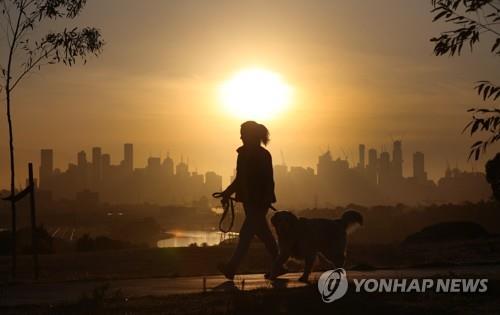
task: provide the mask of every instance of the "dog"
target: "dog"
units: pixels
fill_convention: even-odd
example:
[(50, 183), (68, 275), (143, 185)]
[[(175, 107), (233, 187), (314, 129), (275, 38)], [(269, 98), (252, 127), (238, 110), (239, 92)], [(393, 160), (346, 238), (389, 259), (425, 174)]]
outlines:
[(291, 212), (287, 211), (280, 211), (273, 215), (271, 219), (271, 223), (275, 228), (278, 240), (279, 250), (279, 254), (274, 263), (268, 278), (273, 280), (283, 273), (283, 264), (291, 257), (305, 261), (304, 272), (298, 281), (307, 282), (317, 255), (319, 253), (337, 268), (344, 266), (348, 232), (358, 224), (363, 226), (363, 216), (358, 212), (353, 210), (349, 210), (342, 214), (342, 218), (334, 220), (317, 218), (310, 219), (298, 217)]

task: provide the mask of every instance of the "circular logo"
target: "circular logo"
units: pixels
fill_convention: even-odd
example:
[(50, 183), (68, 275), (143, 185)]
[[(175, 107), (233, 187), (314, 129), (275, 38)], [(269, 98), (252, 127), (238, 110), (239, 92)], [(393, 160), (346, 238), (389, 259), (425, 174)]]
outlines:
[(337, 268), (339, 269), (330, 270), (323, 273), (320, 277), (318, 281), (318, 289), (321, 295), (322, 299), (325, 303), (330, 303), (344, 296), (347, 291), (348, 285), (347, 277), (346, 272), (343, 268)]

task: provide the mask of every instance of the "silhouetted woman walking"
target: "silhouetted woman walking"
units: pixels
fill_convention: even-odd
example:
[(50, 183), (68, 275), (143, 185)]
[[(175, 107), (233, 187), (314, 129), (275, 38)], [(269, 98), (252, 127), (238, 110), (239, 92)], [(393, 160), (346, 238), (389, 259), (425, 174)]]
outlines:
[(223, 201), (227, 201), (232, 194), (236, 194), (235, 199), (243, 204), (246, 217), (241, 227), (238, 244), (231, 258), (227, 264), (218, 264), (218, 269), (229, 279), (233, 279), (236, 271), (241, 261), (247, 252), (252, 239), (256, 234), (264, 244), (274, 261), (278, 253), (277, 245), (266, 219), (266, 215), (272, 203), (276, 202), (274, 190), (274, 185), (272, 159), (271, 155), (261, 144), (266, 145), (269, 141), (269, 133), (266, 127), (253, 121), (247, 121), (241, 125), (240, 133), (243, 145), (237, 149), (238, 154), (236, 176), (234, 180), (222, 194)]

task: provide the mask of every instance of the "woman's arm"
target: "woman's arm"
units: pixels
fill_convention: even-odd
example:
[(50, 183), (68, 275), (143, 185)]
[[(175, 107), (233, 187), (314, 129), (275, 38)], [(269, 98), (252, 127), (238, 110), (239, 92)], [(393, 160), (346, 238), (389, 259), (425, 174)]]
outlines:
[(235, 193), (239, 185), (239, 181), (240, 182), (238, 174), (240, 173), (241, 167), (241, 161), (240, 154), (238, 154), (237, 161), (236, 174), (235, 178), (231, 184), (222, 192), (223, 196), (223, 198), (228, 198), (233, 194)]
[(265, 172), (267, 192), (269, 196), (271, 203), (272, 203), (276, 202), (275, 191), (274, 193), (275, 185), (274, 181), (273, 168), (272, 157), (270, 153), (268, 153), (266, 157)]
[(232, 194), (236, 192), (236, 188), (238, 184), (238, 177), (237, 174), (235, 178), (233, 181), (222, 193), (224, 198), (229, 198)]

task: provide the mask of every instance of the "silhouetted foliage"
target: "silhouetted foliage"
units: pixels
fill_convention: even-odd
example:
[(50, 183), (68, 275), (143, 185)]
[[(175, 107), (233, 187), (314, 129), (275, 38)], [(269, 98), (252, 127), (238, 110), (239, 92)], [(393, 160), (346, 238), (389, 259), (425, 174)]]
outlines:
[(439, 242), (446, 241), (469, 240), (484, 238), (488, 238), (490, 235), (481, 225), (474, 222), (462, 221), (456, 221), (454, 222), (442, 222), (428, 226), (419, 231), (408, 236), (403, 242), (407, 244), (414, 243)]
[(493, 193), (493, 197), (498, 201), (500, 201), (500, 153), (498, 153), (493, 159), (489, 160), (486, 164), (486, 178), (488, 182), (491, 186)]
[[(442, 32), (439, 36), (430, 40), (435, 43), (434, 52), (437, 56), (447, 55), (452, 56), (461, 54), (464, 45), (468, 45), (472, 49), (486, 33), (491, 36), (490, 52), (500, 57), (500, 31), (498, 27), (500, 20), (500, 0), (431, 0), (434, 16), (433, 22), (438, 21), (444, 21), (454, 25), (454, 29)], [(488, 146), (500, 139), (500, 111), (496, 109), (473, 108), (469, 110), (473, 115), (470, 122), (464, 127), (464, 132), (469, 130), (471, 136), (477, 133), (486, 132), (489, 136), (484, 140), (477, 141), (471, 146), (469, 158), (479, 159), (480, 155), (485, 152)], [(490, 99), (494, 101), (500, 96), (500, 86), (485, 80), (477, 82), (475, 89), (484, 100)]]

